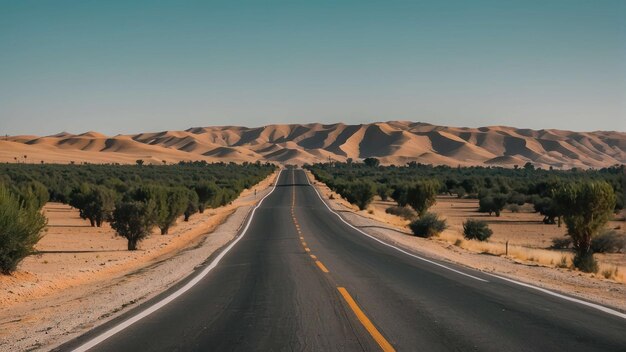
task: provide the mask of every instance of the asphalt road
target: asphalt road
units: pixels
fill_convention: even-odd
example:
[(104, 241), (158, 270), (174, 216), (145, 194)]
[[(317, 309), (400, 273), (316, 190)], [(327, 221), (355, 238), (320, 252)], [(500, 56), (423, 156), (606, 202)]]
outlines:
[[(626, 351), (626, 319), (584, 305), (459, 266), (421, 260), (378, 242), (346, 224), (326, 207), (301, 170), (285, 170), (280, 176), (275, 189), (258, 207), (245, 234), (210, 272), (184, 293), (159, 309), (123, 329), (118, 327), (193, 280), (193, 275), (184, 282), (143, 305), (63, 346), (59, 350), (72, 350), (105, 334), (109, 337), (93, 347), (94, 351), (376, 351), (384, 350), (419, 351)], [(117, 326), (120, 331), (114, 334), (109, 331)]]

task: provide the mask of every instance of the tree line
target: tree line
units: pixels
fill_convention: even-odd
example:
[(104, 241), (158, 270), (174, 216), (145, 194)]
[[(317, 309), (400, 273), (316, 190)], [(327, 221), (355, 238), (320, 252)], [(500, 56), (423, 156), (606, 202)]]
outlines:
[(193, 214), (230, 203), (245, 189), (253, 186), (274, 172), (276, 168), (274, 164), (248, 163), (241, 164), (229, 163), (183, 162), (176, 165), (114, 165), (0, 164), (0, 271), (6, 274), (12, 272), (24, 257), (32, 253), (46, 222), (40, 210), (49, 201), (61, 202), (78, 209), (81, 218), (89, 220), (91, 226), (101, 227), (104, 222), (109, 222), (118, 235), (128, 239), (128, 250), (135, 250), (139, 242), (150, 234), (153, 228), (158, 227), (164, 236), (181, 216), (186, 222)]
[[(364, 210), (377, 194), (383, 201), (391, 197), (399, 206), (387, 211), (400, 214), (413, 220), (409, 226), (417, 236), (430, 237), (446, 229), (445, 221), (427, 211), (435, 203), (437, 194), (447, 194), (461, 198), (479, 199), (479, 211), (499, 216), (502, 210), (509, 205), (513, 209), (527, 203), (532, 204), (535, 211), (543, 215), (545, 224), (560, 224), (562, 218), (565, 223), (575, 252), (574, 265), (583, 271), (597, 271), (597, 264), (593, 258), (592, 240), (606, 224), (610, 217), (624, 208), (624, 187), (626, 183), (624, 164), (596, 170), (546, 170), (534, 167), (530, 162), (521, 168), (483, 167), (455, 167), (426, 165), (414, 162), (401, 166), (381, 166), (376, 158), (366, 158), (363, 163), (348, 162), (321, 163), (305, 166), (320, 181), (347, 200)], [(466, 238), (485, 240), (492, 234), (484, 222), (469, 220), (463, 225)], [(410, 207), (414, 212), (414, 216), (405, 208)]]

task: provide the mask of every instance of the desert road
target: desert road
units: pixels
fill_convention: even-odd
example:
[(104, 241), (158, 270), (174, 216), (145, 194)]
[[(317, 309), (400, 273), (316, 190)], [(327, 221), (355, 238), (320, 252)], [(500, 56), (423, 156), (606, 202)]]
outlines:
[(58, 350), (129, 351), (481, 351), (626, 351), (626, 314), (531, 287), (463, 267), (414, 256), (372, 238), (346, 223), (326, 206), (302, 170), (285, 169), (281, 173), (274, 189), (256, 208), (238, 240), (211, 258), (191, 276), (176, 286), (114, 320), (62, 346)]

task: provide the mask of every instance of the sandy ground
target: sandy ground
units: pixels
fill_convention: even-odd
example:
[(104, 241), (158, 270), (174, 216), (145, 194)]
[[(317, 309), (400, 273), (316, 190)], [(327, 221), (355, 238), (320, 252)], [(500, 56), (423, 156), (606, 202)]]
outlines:
[[(567, 268), (555, 267), (562, 256), (570, 253), (544, 249), (551, 244), (551, 238), (565, 234), (565, 227), (559, 228), (555, 225), (545, 225), (541, 222), (542, 216), (532, 213), (515, 213), (505, 212), (499, 217), (483, 218), (484, 214), (477, 213), (477, 200), (460, 200), (450, 197), (442, 197), (431, 210), (446, 218), (450, 227), (437, 239), (424, 239), (412, 235), (407, 227), (408, 221), (394, 215), (387, 214), (383, 211), (394, 203), (375, 201), (367, 210), (361, 211), (334, 193), (324, 184), (316, 182), (316, 186), (324, 198), (328, 200), (332, 193), (334, 199), (329, 201), (330, 205), (348, 221), (372, 235), (417, 253), (427, 256), (507, 277), (602, 304), (626, 312), (626, 286), (623, 282), (613, 279), (606, 279), (600, 274), (588, 274)], [(496, 247), (486, 251), (479, 242), (465, 240), (459, 245), (454, 245), (457, 239), (462, 239), (462, 222), (466, 217), (486, 219), (495, 233), (487, 245)], [(626, 270), (626, 254), (596, 255), (602, 266), (612, 268), (618, 267), (619, 279), (623, 280), (623, 274)], [(509, 240), (509, 256), (504, 255), (505, 247), (504, 243)], [(613, 222), (609, 225), (625, 227), (623, 223)], [(542, 263), (546, 260), (557, 260), (553, 263)], [(307, 172), (312, 181), (313, 176)]]
[(246, 190), (230, 205), (206, 211), (191, 217), (189, 222), (181, 221), (164, 236), (155, 233), (139, 245), (139, 250), (131, 252), (126, 250), (126, 240), (115, 236), (111, 227), (93, 228), (80, 218), (77, 211), (65, 205), (52, 203), (45, 206), (44, 211), (49, 219), (46, 236), (37, 244), (39, 254), (28, 257), (22, 262), (14, 276), (0, 276), (0, 351), (33, 350), (47, 350), (115, 317), (131, 308), (163, 291), (185, 277), (214, 252), (232, 240), (254, 204), (268, 193), (277, 173), (250, 189)]

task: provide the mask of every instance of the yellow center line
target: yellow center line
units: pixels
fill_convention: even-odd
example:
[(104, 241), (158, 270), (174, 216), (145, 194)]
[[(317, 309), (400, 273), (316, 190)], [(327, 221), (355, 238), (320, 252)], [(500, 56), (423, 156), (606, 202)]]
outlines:
[(329, 272), (327, 268), (318, 260), (315, 261), (315, 262), (322, 272), (327, 273)]
[(300, 239), (303, 240), (304, 240), (304, 237), (301, 236)]
[(306, 247), (304, 248), (306, 252), (310, 252), (310, 249)]
[(302, 245), (305, 246), (307, 245), (306, 242), (302, 241)]
[(384, 352), (391, 351), (396, 351), (393, 347), (384, 337), (373, 324), (361, 309), (348, 292), (345, 288), (341, 287), (336, 287), (341, 294), (349, 306), (353, 311), (358, 319), (382, 349)]

